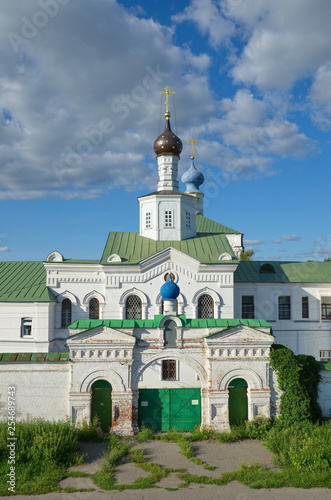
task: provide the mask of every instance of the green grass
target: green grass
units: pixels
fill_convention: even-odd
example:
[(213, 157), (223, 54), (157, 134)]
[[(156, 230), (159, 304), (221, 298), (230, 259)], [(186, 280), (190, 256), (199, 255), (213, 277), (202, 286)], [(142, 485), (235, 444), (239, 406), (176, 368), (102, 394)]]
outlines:
[[(19, 464), (16, 468), (16, 479), (15, 494), (28, 495), (38, 495), (60, 490), (59, 483), (66, 475), (66, 470), (64, 466), (49, 462), (38, 462), (40, 463), (31, 462), (30, 464), (26, 463)], [(8, 489), (8, 485), (4, 480), (0, 482), (0, 496), (6, 496), (12, 494)], [(5, 478), (8, 471), (8, 465), (6, 462), (2, 462), (0, 468), (0, 477)]]
[(115, 468), (118, 461), (123, 457), (129, 454), (131, 449), (130, 445), (125, 442), (120, 436), (116, 435), (111, 435), (109, 438), (109, 453), (106, 455), (101, 469), (93, 475), (93, 479), (96, 485), (103, 489), (114, 489), (115, 485)]

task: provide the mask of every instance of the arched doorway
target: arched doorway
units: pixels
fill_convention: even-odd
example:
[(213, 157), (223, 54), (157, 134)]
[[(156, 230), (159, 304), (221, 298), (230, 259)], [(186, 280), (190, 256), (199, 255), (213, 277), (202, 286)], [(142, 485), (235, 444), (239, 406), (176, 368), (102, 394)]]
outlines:
[(112, 420), (111, 415), (112, 411), (111, 402), (111, 396), (112, 388), (109, 382), (105, 380), (98, 380), (92, 384), (91, 418), (92, 422), (97, 417), (100, 426), (103, 431), (108, 431), (111, 426)]
[(229, 422), (230, 426), (239, 425), (248, 419), (248, 412), (247, 389), (247, 383), (244, 379), (240, 378), (236, 378), (230, 382), (228, 387), (229, 395)]

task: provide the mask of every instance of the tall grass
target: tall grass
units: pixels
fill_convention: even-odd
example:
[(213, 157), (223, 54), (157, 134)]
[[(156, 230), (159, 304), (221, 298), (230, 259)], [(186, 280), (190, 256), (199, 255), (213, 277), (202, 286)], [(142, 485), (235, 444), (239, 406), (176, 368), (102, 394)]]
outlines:
[(277, 457), (279, 464), (286, 467), (290, 466), (298, 470), (316, 471), (319, 470), (330, 470), (331, 464), (331, 421), (327, 421), (320, 425), (309, 422), (299, 422), (289, 427), (284, 427), (276, 426), (267, 433), (264, 443)]
[[(68, 422), (50, 422), (37, 419), (17, 422), (15, 430), (16, 444), (15, 454), (16, 462), (21, 463), (29, 463), (33, 462), (40, 463), (46, 461), (66, 465), (72, 462), (74, 456), (78, 446), (77, 431), (74, 425)], [(0, 422), (0, 456), (2, 460), (7, 458), (8, 451), (7, 446), (8, 426), (6, 422)]]
[[(63, 477), (68, 466), (78, 462), (78, 456), (76, 452), (78, 447), (77, 430), (74, 425), (68, 422), (51, 422), (35, 419), (15, 423), (15, 452), (16, 494), (41, 494), (59, 489), (59, 482)], [(7, 442), (8, 432), (8, 422), (0, 422), (0, 473), (4, 478), (9, 471)], [(8, 486), (4, 480), (0, 485), (0, 495), (8, 494)]]

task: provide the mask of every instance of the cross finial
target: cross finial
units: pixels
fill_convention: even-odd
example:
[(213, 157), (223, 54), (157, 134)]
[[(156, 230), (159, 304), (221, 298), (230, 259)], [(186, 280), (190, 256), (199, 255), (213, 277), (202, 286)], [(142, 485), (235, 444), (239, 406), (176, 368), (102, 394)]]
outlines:
[(166, 86), (165, 89), (165, 91), (159, 93), (161, 94), (164, 94), (166, 97), (165, 103), (166, 107), (166, 111), (165, 116), (169, 118), (170, 116), (170, 110), (169, 95), (171, 94), (175, 94), (175, 92), (171, 91), (169, 86)]
[(194, 159), (195, 155), (195, 146), (193, 146), (199, 142), (192, 137), (190, 141), (188, 141), (188, 145), (189, 144), (193, 145), (191, 147), (191, 159)]

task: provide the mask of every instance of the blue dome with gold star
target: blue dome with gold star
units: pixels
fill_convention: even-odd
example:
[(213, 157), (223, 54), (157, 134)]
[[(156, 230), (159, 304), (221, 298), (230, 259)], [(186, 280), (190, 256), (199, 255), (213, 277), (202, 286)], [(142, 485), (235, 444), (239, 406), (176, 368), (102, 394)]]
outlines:
[(200, 185), (204, 182), (204, 176), (201, 172), (197, 170), (194, 164), (194, 158), (192, 155), (191, 160), (191, 165), (189, 169), (183, 174), (181, 179), (184, 184), (186, 184), (186, 192), (190, 193), (195, 192), (200, 192), (199, 189)]
[(172, 280), (171, 273), (169, 273), (167, 280), (162, 286), (160, 290), (160, 293), (164, 301), (165, 300), (176, 300), (180, 292), (180, 290), (177, 284)]

